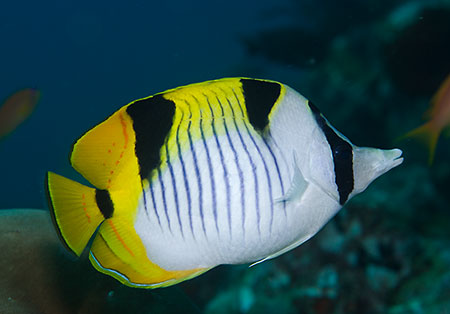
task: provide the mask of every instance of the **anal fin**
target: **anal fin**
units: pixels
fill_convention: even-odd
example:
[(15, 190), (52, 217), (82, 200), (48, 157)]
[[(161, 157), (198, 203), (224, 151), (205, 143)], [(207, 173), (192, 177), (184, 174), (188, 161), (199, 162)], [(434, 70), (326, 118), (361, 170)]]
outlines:
[[(118, 255), (114, 252), (100, 233), (95, 239), (92, 246), (89, 258), (94, 267), (99, 271), (113, 277), (122, 283), (128, 286), (150, 288), (156, 287), (155, 282), (161, 282), (159, 279), (160, 275), (157, 270), (147, 269), (146, 265), (141, 263), (133, 267), (132, 263), (127, 263)], [(161, 283), (169, 283), (171, 279), (169, 279)], [(134, 267), (140, 268), (142, 271), (137, 271)], [(145, 274), (145, 269), (148, 273), (149, 274)]]
[(169, 286), (194, 277), (210, 269), (199, 269), (175, 271), (168, 271), (160, 267), (148, 259), (145, 248), (139, 237), (131, 227), (127, 223), (116, 218), (112, 218), (105, 221), (100, 228), (99, 232), (95, 239), (91, 248), (90, 257), (91, 262), (97, 270), (103, 273), (108, 274), (127, 286), (143, 288), (153, 288)]

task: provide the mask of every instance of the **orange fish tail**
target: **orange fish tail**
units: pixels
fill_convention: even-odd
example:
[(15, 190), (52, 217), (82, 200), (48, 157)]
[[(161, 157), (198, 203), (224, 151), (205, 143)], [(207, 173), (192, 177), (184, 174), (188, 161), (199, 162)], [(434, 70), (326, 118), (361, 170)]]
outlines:
[(402, 138), (409, 137), (418, 139), (428, 147), (429, 157), (428, 162), (430, 166), (433, 163), (437, 142), (441, 132), (441, 129), (436, 127), (435, 125), (430, 122), (428, 122), (423, 125), (405, 134)]

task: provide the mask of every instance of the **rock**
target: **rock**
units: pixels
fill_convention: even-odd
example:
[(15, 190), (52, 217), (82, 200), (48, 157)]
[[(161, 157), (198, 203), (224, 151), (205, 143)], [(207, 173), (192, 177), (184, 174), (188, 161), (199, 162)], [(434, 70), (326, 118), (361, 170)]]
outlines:
[(98, 272), (91, 266), (86, 253), (79, 259), (72, 256), (64, 249), (54, 229), (48, 212), (43, 210), (15, 209), (11, 210), (0, 210), (0, 268), (2, 272), (0, 279), (0, 314), (26, 314), (97, 313), (178, 313), (183, 312), (198, 313), (199, 309), (179, 287), (151, 290), (130, 288), (122, 285), (114, 279)]
[(0, 210), (0, 251), (2, 256), (0, 262), (2, 273), (0, 280), (0, 313), (62, 313), (67, 310), (63, 300), (53, 297), (52, 291), (56, 289), (58, 279), (56, 274), (52, 274), (54, 260), (60, 253), (59, 248), (60, 244), (51, 224), (50, 218), (47, 212), (38, 210)]

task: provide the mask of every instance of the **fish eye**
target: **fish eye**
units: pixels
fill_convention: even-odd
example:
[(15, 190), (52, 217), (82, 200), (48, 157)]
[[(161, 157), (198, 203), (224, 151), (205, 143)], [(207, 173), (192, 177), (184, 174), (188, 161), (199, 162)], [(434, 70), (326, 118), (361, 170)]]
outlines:
[(342, 160), (352, 160), (353, 156), (353, 154), (351, 146), (347, 145), (338, 145), (333, 148), (333, 154), (335, 157), (336, 158)]

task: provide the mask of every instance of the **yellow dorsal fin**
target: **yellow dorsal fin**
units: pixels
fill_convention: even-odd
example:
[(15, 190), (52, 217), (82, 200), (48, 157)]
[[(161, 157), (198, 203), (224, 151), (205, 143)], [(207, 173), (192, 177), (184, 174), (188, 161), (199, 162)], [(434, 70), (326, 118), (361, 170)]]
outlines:
[(246, 118), (245, 102), (243, 97), (241, 85), (239, 78), (230, 78), (226, 79), (216, 80), (188, 85), (164, 92), (163, 96), (167, 99), (175, 102), (177, 111), (179, 117), (187, 120), (194, 121), (201, 119), (220, 119), (228, 117), (241, 118)]
[(192, 133), (197, 131), (197, 136), (199, 136), (200, 122), (204, 122), (204, 125), (211, 125), (211, 120), (216, 121), (215, 126), (215, 130), (216, 134), (221, 134), (226, 131), (223, 127), (222, 119), (227, 119), (232, 127), (235, 121), (239, 126), (243, 123), (249, 123), (258, 130), (263, 130), (278, 107), (280, 98), (281, 100), (287, 90), (283, 85), (275, 81), (243, 78), (226, 78), (193, 84), (177, 88), (167, 91), (162, 94), (164, 98), (174, 102), (176, 105), (176, 110), (172, 128), (169, 138), (174, 138), (179, 126), (182, 130), (181, 134), (186, 134), (185, 130), (189, 127)]
[[(214, 135), (221, 135), (226, 133), (224, 120), (228, 120), (228, 128), (233, 129), (237, 125), (241, 125), (247, 121), (247, 112), (245, 106), (245, 101), (242, 90), (242, 86), (239, 78), (227, 78), (188, 85), (164, 92), (162, 96), (166, 99), (174, 103), (176, 109), (174, 115), (172, 128), (168, 134), (166, 145), (171, 158), (175, 158), (179, 154), (178, 150), (189, 150), (189, 145), (191, 141), (195, 141), (203, 138), (208, 138)], [(162, 150), (161, 155), (162, 165), (164, 165), (167, 158), (166, 154), (166, 150)]]
[[(118, 190), (138, 184), (139, 169), (138, 162), (135, 153), (135, 134), (133, 130), (132, 120), (126, 112), (126, 105), (113, 114), (106, 120), (90, 130), (74, 143), (72, 153), (70, 158), (72, 166), (92, 184), (100, 189), (111, 189)], [(132, 184), (129, 180), (133, 180)]]

